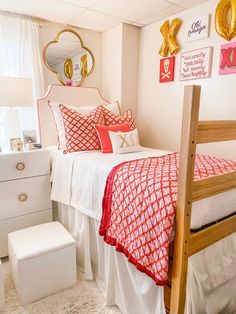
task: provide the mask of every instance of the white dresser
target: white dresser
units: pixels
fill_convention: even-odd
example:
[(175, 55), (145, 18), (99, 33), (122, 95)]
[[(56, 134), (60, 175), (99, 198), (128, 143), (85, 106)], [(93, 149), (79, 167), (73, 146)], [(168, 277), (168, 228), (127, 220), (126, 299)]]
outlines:
[(49, 152), (45, 149), (32, 151), (18, 152), (0, 153), (0, 258), (8, 255), (7, 244), (7, 236), (9, 232), (15, 231), (24, 228), (43, 223), (48, 222), (52, 220), (52, 205), (50, 199), (51, 186), (50, 183), (50, 159)]

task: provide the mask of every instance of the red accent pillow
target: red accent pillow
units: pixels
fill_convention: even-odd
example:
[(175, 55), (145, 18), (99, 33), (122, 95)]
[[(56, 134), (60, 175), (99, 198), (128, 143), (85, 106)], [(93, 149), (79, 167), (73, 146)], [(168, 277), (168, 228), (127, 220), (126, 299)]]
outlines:
[(65, 153), (72, 152), (90, 150), (100, 150), (101, 148), (98, 136), (96, 131), (93, 125), (99, 124), (104, 125), (103, 110), (103, 106), (98, 107), (89, 114), (90, 115), (85, 116), (77, 112), (62, 105), (59, 105), (61, 111), (64, 123), (66, 142), (66, 150), (64, 150)]
[(117, 132), (118, 131), (122, 132), (126, 132), (130, 131), (129, 123), (125, 123), (125, 124), (116, 125), (104, 126), (100, 125), (96, 125), (95, 127), (97, 131), (100, 142), (102, 149), (102, 153), (112, 153), (113, 151), (112, 149), (112, 145), (109, 134), (109, 131)]
[(105, 125), (107, 126), (121, 124), (128, 123), (130, 128), (129, 132), (130, 131), (135, 129), (135, 122), (132, 114), (132, 110), (129, 110), (124, 113), (125, 114), (117, 115), (115, 114), (108, 110), (109, 109), (104, 108), (104, 113)]

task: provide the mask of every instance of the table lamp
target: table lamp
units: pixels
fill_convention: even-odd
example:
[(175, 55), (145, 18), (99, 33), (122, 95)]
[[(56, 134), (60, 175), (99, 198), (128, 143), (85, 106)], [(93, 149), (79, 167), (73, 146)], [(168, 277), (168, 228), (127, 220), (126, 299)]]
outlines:
[(7, 113), (7, 129), (8, 139), (13, 138), (17, 138), (22, 137), (20, 124), (20, 120), (19, 113), (17, 108), (22, 107), (28, 107), (32, 106), (32, 83), (31, 79), (27, 78), (17, 77), (6, 77), (0, 76), (0, 106), (5, 107), (10, 107)]

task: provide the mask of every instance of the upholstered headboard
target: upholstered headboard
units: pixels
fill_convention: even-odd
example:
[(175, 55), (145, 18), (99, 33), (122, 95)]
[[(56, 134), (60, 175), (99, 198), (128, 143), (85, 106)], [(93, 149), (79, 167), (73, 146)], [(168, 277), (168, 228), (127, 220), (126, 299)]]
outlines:
[(57, 137), (55, 124), (52, 112), (48, 104), (49, 100), (61, 103), (67, 105), (79, 106), (88, 105), (106, 105), (109, 103), (103, 99), (98, 89), (97, 88), (81, 87), (73, 87), (58, 85), (50, 85), (46, 94), (43, 98), (39, 99), (37, 104), (38, 108), (38, 112), (40, 133), (40, 141), (44, 146), (57, 145)]

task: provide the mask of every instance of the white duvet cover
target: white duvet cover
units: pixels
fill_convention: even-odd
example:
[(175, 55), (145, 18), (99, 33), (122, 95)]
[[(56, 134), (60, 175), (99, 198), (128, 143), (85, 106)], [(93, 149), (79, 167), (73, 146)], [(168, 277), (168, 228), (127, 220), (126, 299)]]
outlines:
[[(122, 254), (116, 252), (113, 247), (104, 244), (102, 239), (98, 235), (99, 221), (101, 217), (103, 192), (105, 187), (107, 177), (112, 168), (123, 161), (152, 156), (159, 156), (169, 152), (149, 149), (144, 149), (142, 152), (122, 155), (103, 154), (99, 152), (80, 152), (65, 155), (59, 152), (54, 160), (52, 178), (53, 183), (52, 190), (52, 199), (64, 204), (60, 213), (61, 221), (66, 224), (71, 233), (77, 240), (79, 263), (82, 267), (87, 279), (92, 279), (94, 275), (103, 292), (109, 304), (117, 304), (125, 314), (164, 314), (163, 299), (163, 287), (157, 287), (149, 277), (135, 269)], [(236, 232), (230, 236), (194, 255), (189, 259), (187, 296), (186, 303), (186, 314), (232, 314), (236, 309), (236, 296), (231, 290), (236, 284)], [(236, 208), (235, 192), (221, 194), (222, 199), (210, 198), (202, 203), (198, 202), (194, 204), (192, 219), (192, 228), (196, 228), (227, 215), (233, 211), (222, 212), (222, 205), (227, 208)], [(220, 299), (223, 290), (229, 299)], [(92, 264), (96, 266), (92, 270)]]
[[(53, 182), (52, 191), (52, 199), (67, 205), (71, 205), (76, 209), (92, 218), (100, 220), (102, 213), (102, 200), (107, 177), (113, 167), (124, 161), (143, 158), (153, 156), (159, 156), (170, 153), (166, 151), (144, 148), (141, 152), (119, 155), (107, 154), (103, 154), (97, 151), (81, 152), (66, 154), (59, 152), (54, 160), (52, 178)], [(191, 222), (191, 229), (198, 229), (205, 225), (218, 220), (235, 212), (236, 206), (236, 190), (231, 190), (193, 203)]]

